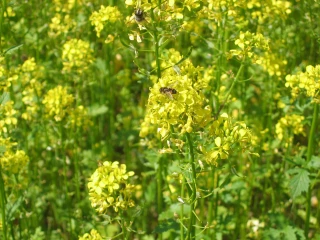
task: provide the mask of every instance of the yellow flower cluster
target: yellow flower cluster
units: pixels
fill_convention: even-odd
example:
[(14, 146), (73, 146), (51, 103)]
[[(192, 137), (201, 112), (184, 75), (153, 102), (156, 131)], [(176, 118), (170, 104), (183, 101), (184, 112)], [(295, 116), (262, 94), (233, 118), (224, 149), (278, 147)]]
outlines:
[(89, 19), (91, 23), (91, 24), (95, 26), (95, 30), (97, 33), (97, 37), (100, 37), (100, 34), (103, 29), (106, 22), (113, 23), (122, 18), (122, 16), (120, 12), (117, 7), (113, 7), (109, 6), (106, 7), (102, 5), (99, 11), (97, 12), (93, 12)]
[[(214, 146), (200, 146), (200, 150), (204, 155), (205, 160), (208, 164), (217, 165), (217, 159), (228, 159), (230, 153), (238, 148), (243, 151), (248, 150), (253, 144), (251, 132), (248, 128), (245, 123), (241, 122), (232, 122), (232, 119), (225, 113), (219, 116), (217, 120), (213, 121), (209, 128), (209, 138), (213, 138), (214, 142)], [(256, 155), (258, 154), (252, 153)]]
[(9, 131), (8, 127), (11, 126), (16, 126), (17, 124), (17, 117), (16, 119), (17, 111), (13, 108), (14, 102), (12, 101), (8, 101), (0, 105), (0, 117), (1, 115), (0, 126), (1, 134), (4, 133), (8, 133)]
[(287, 61), (286, 60), (282, 60), (280, 57), (275, 55), (270, 52), (265, 52), (264, 56), (259, 58), (259, 60), (257, 61), (263, 68), (263, 69), (267, 71), (270, 76), (274, 76), (279, 77), (283, 76), (285, 73), (285, 66), (287, 65)]
[(88, 186), (90, 199), (92, 207), (96, 209), (100, 213), (105, 213), (108, 207), (113, 207), (114, 211), (118, 213), (119, 209), (125, 210), (129, 207), (133, 207), (134, 203), (131, 196), (135, 188), (136, 187), (128, 182), (129, 177), (133, 176), (135, 172), (131, 171), (127, 172), (125, 164), (120, 164), (120, 166), (118, 161), (113, 162), (105, 161), (102, 166), (98, 167), (92, 175), (89, 180)]
[(100, 234), (99, 234), (97, 230), (93, 229), (90, 231), (90, 235), (89, 233), (85, 233), (82, 237), (79, 237), (79, 240), (103, 240), (103, 239)]
[(295, 99), (301, 91), (302, 92), (306, 91), (306, 95), (313, 98), (313, 102), (317, 103), (318, 105), (320, 102), (320, 94), (319, 96), (320, 88), (320, 65), (317, 65), (314, 67), (310, 65), (306, 67), (306, 72), (298, 72), (297, 74), (293, 75), (287, 75), (286, 78), (286, 82), (285, 86), (291, 88), (292, 90), (292, 95)]
[(202, 128), (210, 120), (211, 110), (209, 106), (205, 106), (206, 100), (202, 92), (202, 91), (208, 87), (209, 78), (202, 77), (201, 68), (195, 68), (189, 60), (186, 60), (178, 66), (173, 66), (182, 58), (180, 54), (174, 50), (170, 49), (167, 54), (164, 54), (161, 68), (170, 68), (163, 72), (163, 77), (158, 80), (150, 90), (150, 92), (147, 107), (147, 113), (144, 121), (141, 126), (140, 136), (145, 137), (151, 132), (150, 125), (156, 125), (162, 140), (166, 139), (172, 130), (173, 125), (174, 126), (178, 127), (178, 131), (182, 134), (186, 132), (191, 133), (195, 127)]
[(76, 1), (77, 1), (77, 5), (83, 4), (81, 0), (54, 0), (53, 1), (56, 13), (57, 12), (59, 12), (70, 13), (73, 8), (75, 5)]
[(70, 122), (73, 128), (82, 126), (85, 128), (86, 128), (92, 125), (92, 123), (89, 118), (87, 109), (84, 106), (80, 105), (71, 111), (70, 116)]
[(54, 37), (59, 35), (63, 33), (68, 33), (69, 30), (76, 25), (76, 22), (71, 18), (69, 14), (63, 16), (59, 13), (56, 13), (54, 17), (51, 19), (51, 23), (49, 25), (50, 30), (49, 32), (49, 36)]
[(84, 41), (80, 39), (72, 39), (68, 41), (63, 45), (63, 51), (62, 55), (63, 63), (63, 71), (69, 72), (73, 70), (74, 69), (77, 71), (81, 72), (84, 70), (86, 70), (93, 60), (93, 55), (92, 57), (93, 52), (90, 46), (89, 42)]
[(37, 101), (38, 96), (41, 94), (43, 87), (44, 87), (42, 83), (37, 80), (42, 77), (43, 73), (42, 75), (43, 67), (38, 65), (37, 65), (34, 58), (29, 58), (31, 59), (26, 60), (21, 67), (21, 71), (20, 72), (19, 77), (21, 81), (23, 90), (22, 93), (22, 101), (26, 106), (26, 111), (22, 113), (22, 118), (26, 120), (30, 121), (36, 117), (35, 113), (36, 114), (39, 108)]
[(276, 125), (276, 127), (275, 131), (278, 139), (281, 140), (285, 140), (287, 146), (293, 139), (293, 135), (297, 135), (300, 134), (305, 135), (302, 122), (305, 119), (304, 116), (296, 115), (297, 114), (294, 114), (290, 115), (285, 115), (287, 116), (281, 118)]
[(8, 7), (7, 8), (5, 12), (4, 10), (4, 17), (12, 17), (16, 16), (16, 14), (11, 6), (10, 6)]
[(239, 38), (235, 40), (235, 45), (236, 45), (242, 50), (238, 50), (232, 49), (228, 54), (228, 58), (235, 56), (240, 59), (243, 59), (247, 57), (251, 59), (255, 63), (261, 64), (260, 63), (260, 62), (257, 55), (255, 51), (259, 50), (261, 51), (265, 51), (269, 50), (269, 41), (265, 39), (263, 35), (259, 33), (255, 34), (248, 31), (244, 32), (240, 32)]
[(59, 85), (55, 88), (48, 91), (48, 92), (45, 96), (42, 102), (45, 106), (45, 110), (48, 116), (49, 117), (53, 117), (57, 122), (62, 121), (65, 117), (70, 111), (71, 110), (74, 99), (72, 95), (67, 93), (67, 89), (66, 88)]
[(12, 173), (15, 174), (17, 173), (26, 166), (29, 161), (29, 159), (25, 152), (21, 150), (14, 150), (17, 143), (13, 142), (11, 142), (9, 138), (1, 138), (0, 136), (0, 146), (1, 146), (5, 147), (5, 151), (0, 157), (0, 162), (4, 170)]
[(275, 17), (279, 16), (284, 19), (292, 12), (290, 8), (292, 4), (289, 1), (277, 0), (268, 1), (262, 4), (261, 5), (261, 1), (257, 0), (251, 0), (246, 3), (249, 10), (253, 9), (253, 11), (251, 11), (251, 15), (252, 19), (257, 19), (259, 23), (261, 25), (265, 23), (269, 20), (271, 21), (275, 19)]

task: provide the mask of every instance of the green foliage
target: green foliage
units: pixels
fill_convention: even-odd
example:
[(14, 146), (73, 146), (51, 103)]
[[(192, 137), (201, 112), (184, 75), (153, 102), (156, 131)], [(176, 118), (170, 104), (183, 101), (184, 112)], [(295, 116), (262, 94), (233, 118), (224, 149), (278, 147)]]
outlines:
[(0, 5), (0, 221), (1, 239), (181, 239), (318, 239), (320, 235), (319, 191), (320, 149), (319, 121), (320, 37), (319, 29), (320, 5), (318, 1), (256, 1), (153, 0), (99, 1), (70, 0), (2, 1)]

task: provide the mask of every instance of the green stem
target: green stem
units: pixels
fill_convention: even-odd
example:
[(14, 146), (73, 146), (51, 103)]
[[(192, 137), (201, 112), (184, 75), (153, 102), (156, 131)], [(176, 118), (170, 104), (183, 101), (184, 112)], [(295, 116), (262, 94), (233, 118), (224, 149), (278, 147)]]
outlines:
[[(163, 160), (161, 157), (159, 160), (159, 166), (157, 172), (157, 207), (158, 217), (163, 210), (163, 200), (162, 196), (163, 192), (162, 193), (163, 183), (162, 179), (163, 165)], [(159, 237), (159, 239), (162, 239), (162, 235), (160, 232)]]
[(7, 238), (7, 232), (6, 215), (6, 210), (5, 212), (6, 204), (6, 198), (4, 186), (4, 183), (2, 175), (2, 164), (0, 161), (0, 193), (1, 209), (2, 221), (3, 239), (6, 240)]
[[(184, 204), (181, 204), (180, 209), (180, 240), (184, 240), (184, 227), (183, 223), (184, 215)], [(183, 177), (181, 187), (181, 196), (180, 196), (183, 200), (184, 196), (185, 180)]]
[[(158, 27), (158, 21), (156, 21), (154, 14), (153, 9), (151, 9), (151, 17), (153, 24), (153, 30), (154, 44), (154, 48), (156, 61), (157, 71), (157, 75), (158, 79), (161, 78), (161, 67), (159, 51), (159, 43), (157, 25)], [(159, 0), (158, 2), (158, 6), (160, 9), (161, 4), (161, 0)]]
[(188, 140), (190, 155), (189, 160), (192, 170), (192, 180), (191, 185), (192, 191), (191, 200), (190, 215), (189, 220), (189, 224), (187, 236), (189, 240), (194, 239), (195, 237), (195, 216), (193, 212), (195, 207), (196, 197), (196, 170), (194, 156), (193, 146), (193, 142), (189, 133), (186, 133), (187, 138)]
[[(314, 103), (314, 108), (312, 122), (311, 128), (309, 134), (308, 142), (307, 157), (307, 163), (309, 163), (311, 159), (314, 152), (314, 144), (316, 128), (318, 121), (319, 105), (316, 103)], [(311, 192), (312, 190), (310, 185), (309, 187), (307, 197), (306, 221), (305, 226), (305, 235), (306, 239), (308, 239), (309, 225), (310, 221), (311, 203)]]
[(238, 81), (240, 75), (244, 67), (244, 62), (245, 58), (241, 63), (241, 65), (236, 75), (236, 77), (235, 77), (233, 82), (232, 83), (231, 87), (229, 89), (223, 102), (220, 106), (220, 107), (217, 113), (216, 114), (215, 118), (219, 118), (218, 117), (221, 111), (225, 105), (228, 100), (232, 90), (233, 90), (233, 89), (235, 85)]
[(6, 0), (2, 0), (1, 3), (1, 7), (0, 22), (0, 54), (2, 54), (2, 38), (3, 32), (2, 34), (3, 26), (4, 14), (6, 10), (7, 6)]

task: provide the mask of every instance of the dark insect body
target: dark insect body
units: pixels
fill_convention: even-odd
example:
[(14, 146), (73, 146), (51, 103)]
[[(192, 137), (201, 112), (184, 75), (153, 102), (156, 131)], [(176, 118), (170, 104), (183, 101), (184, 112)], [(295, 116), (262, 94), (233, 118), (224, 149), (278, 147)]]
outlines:
[(160, 93), (167, 94), (177, 94), (177, 91), (175, 89), (166, 87), (162, 87), (159, 89)]
[(166, 87), (162, 87), (158, 90), (161, 91), (159, 92), (167, 96), (171, 99), (173, 99), (173, 94), (177, 94), (177, 91), (175, 89)]
[(138, 8), (134, 13), (135, 17), (135, 20), (138, 22), (142, 22), (144, 19), (145, 21), (144, 12), (142, 9)]

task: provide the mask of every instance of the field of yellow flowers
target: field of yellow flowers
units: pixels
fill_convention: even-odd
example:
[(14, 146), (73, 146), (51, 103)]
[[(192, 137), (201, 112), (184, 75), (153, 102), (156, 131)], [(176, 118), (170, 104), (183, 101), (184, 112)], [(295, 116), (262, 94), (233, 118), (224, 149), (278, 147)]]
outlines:
[(320, 91), (320, 0), (314, 0), (191, 0), (38, 0), (18, 1), (0, 0), (0, 239), (7, 240), (87, 239), (196, 240), (280, 239), (289, 240), (320, 239), (320, 122), (319, 115)]

